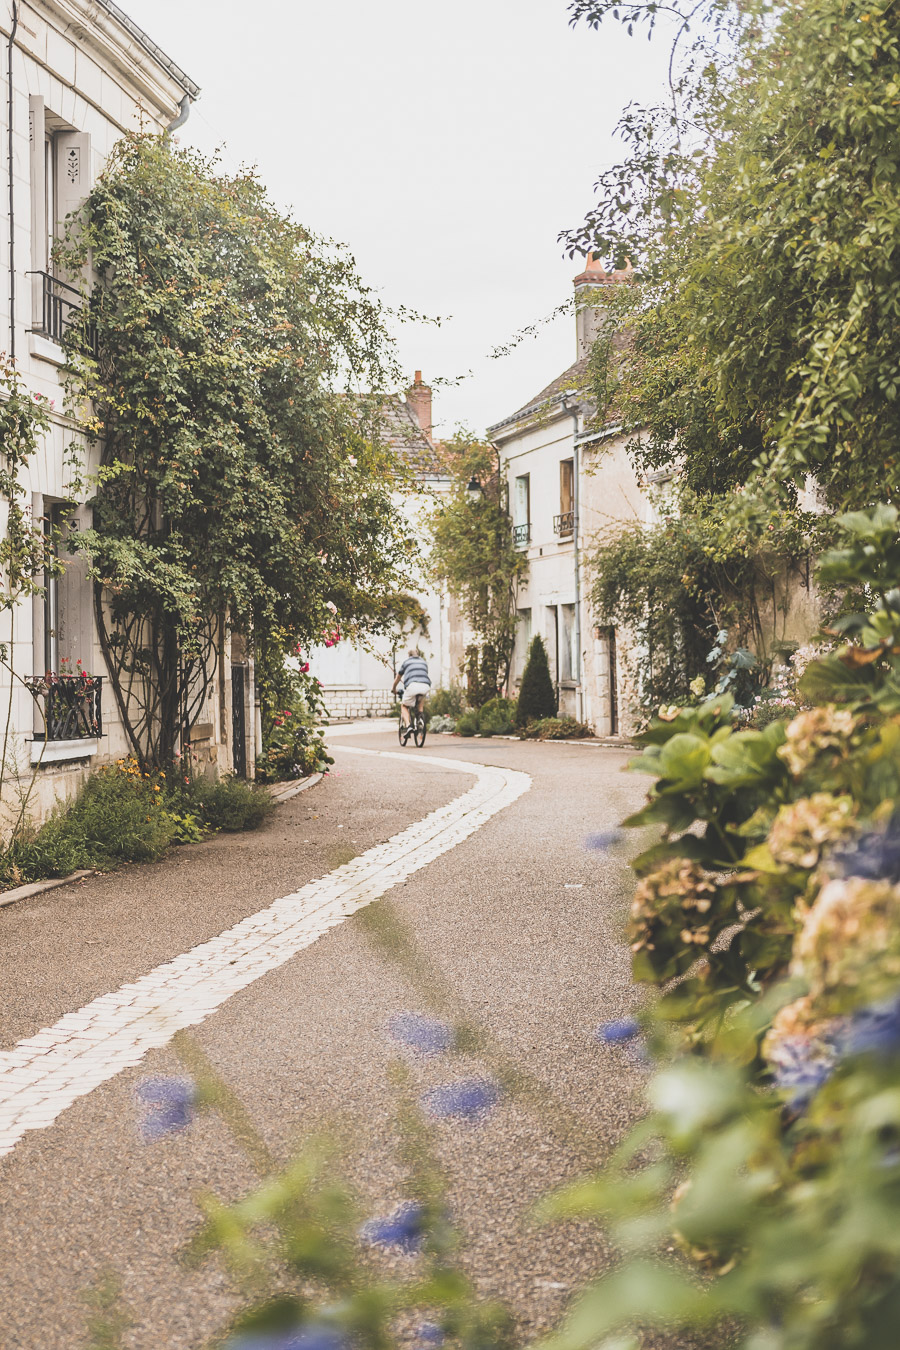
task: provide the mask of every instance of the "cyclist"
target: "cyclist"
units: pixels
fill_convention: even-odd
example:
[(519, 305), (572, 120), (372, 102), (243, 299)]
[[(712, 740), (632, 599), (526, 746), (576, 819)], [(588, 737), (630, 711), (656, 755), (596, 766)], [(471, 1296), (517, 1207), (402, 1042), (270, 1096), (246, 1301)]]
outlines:
[(418, 713), (423, 711), (425, 699), (432, 689), (427, 663), (416, 648), (411, 648), (395, 677), (391, 692), (396, 693), (400, 685), (404, 685), (401, 701), (401, 718), (407, 739), (411, 729), (410, 710), (414, 708)]

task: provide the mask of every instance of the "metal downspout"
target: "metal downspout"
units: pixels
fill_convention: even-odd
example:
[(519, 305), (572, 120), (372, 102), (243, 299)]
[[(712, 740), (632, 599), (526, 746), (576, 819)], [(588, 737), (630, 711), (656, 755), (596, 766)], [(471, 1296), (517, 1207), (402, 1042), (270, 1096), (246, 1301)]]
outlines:
[(579, 721), (584, 721), (584, 693), (582, 675), (581, 604), (580, 552), (579, 545), (580, 511), (580, 448), (577, 440), (579, 424), (579, 413), (577, 409), (570, 406), (564, 397), (563, 407), (573, 419), (573, 475), (574, 483), (573, 520), (575, 615), (575, 630), (576, 666), (575, 670), (576, 688), (576, 716)]
[(179, 106), (180, 110), (178, 115), (166, 126), (164, 134), (167, 136), (180, 127), (185, 124), (189, 117), (192, 100), (190, 94), (185, 94), (182, 99)]
[(16, 317), (15, 236), (14, 187), (14, 135), (13, 122), (14, 102), (13, 79), (13, 53), (19, 18), (18, 0), (12, 0), (12, 26), (8, 41), (7, 64), (8, 88), (8, 185), (9, 235), (9, 316), (10, 332), (9, 355), (11, 360), (15, 362), (16, 348), (16, 335), (15, 331)]

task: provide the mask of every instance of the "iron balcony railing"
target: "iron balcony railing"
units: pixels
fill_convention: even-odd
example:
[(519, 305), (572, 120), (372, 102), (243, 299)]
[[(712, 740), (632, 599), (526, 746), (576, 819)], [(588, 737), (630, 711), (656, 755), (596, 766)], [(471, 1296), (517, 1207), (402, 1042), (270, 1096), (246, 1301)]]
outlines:
[(554, 516), (553, 527), (555, 534), (562, 537), (571, 536), (574, 532), (574, 511), (567, 511)]
[(82, 292), (45, 272), (33, 272), (29, 274), (41, 278), (41, 322), (40, 331), (48, 337), (61, 344), (68, 329), (76, 325), (82, 328), (86, 348), (96, 356), (98, 347), (96, 327), (85, 319)]
[(517, 525), (513, 526), (513, 541), (515, 547), (524, 547), (528, 545), (530, 541), (530, 536), (531, 528), (529, 523), (522, 525)]
[(41, 676), (34, 676), (24, 681), (35, 699), (42, 703), (46, 731), (35, 738), (56, 741), (96, 738), (102, 735), (102, 676), (56, 674), (51, 672)]

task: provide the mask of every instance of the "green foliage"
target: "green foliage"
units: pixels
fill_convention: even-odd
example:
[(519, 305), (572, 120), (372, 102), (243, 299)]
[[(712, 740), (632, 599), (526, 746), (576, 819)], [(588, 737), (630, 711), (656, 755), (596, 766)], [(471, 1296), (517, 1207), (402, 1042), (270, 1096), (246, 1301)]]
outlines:
[[(603, 1174), (575, 1184), (545, 1205), (544, 1217), (600, 1219), (625, 1252), (624, 1265), (585, 1292), (549, 1343), (556, 1350), (584, 1350), (635, 1326), (710, 1327), (744, 1350), (818, 1350), (857, 1345), (886, 1350), (896, 1341), (900, 1198), (900, 929), (900, 705), (897, 694), (900, 671), (900, 592), (886, 586), (895, 575), (896, 511), (882, 507), (842, 518), (843, 546), (826, 555), (823, 577), (848, 591), (865, 586), (876, 602), (868, 613), (846, 612), (838, 624), (850, 641), (807, 667), (800, 686), (805, 695), (829, 700), (757, 731), (737, 728), (729, 694), (691, 707), (664, 707), (643, 736), (645, 752), (632, 766), (654, 778), (648, 801), (625, 825), (661, 828), (661, 837), (633, 860), (638, 879), (627, 932), (636, 976), (661, 991), (642, 1019), (662, 1066), (648, 1086), (652, 1113), (622, 1145)], [(660, 1244), (678, 1247), (708, 1278), (702, 1281), (656, 1259)]]
[[(597, 208), (569, 241), (573, 249), (594, 246), (605, 256), (629, 252), (643, 278), (623, 316), (635, 343), (620, 365), (615, 395), (638, 465), (644, 469), (681, 464), (695, 490), (719, 490), (747, 479), (755, 460), (801, 484), (812, 471), (834, 505), (866, 506), (876, 491), (893, 500), (899, 486), (900, 360), (895, 337), (900, 291), (894, 244), (900, 224), (900, 165), (895, 151), (900, 129), (900, 16), (890, 0), (811, 0), (801, 6), (772, 7), (757, 3), (698, 5), (728, 29), (728, 42), (711, 33), (702, 52), (698, 14), (683, 26), (698, 38), (690, 61), (675, 63), (672, 101), (657, 110), (629, 108), (620, 125), (628, 146), (626, 161), (602, 175)], [(608, 7), (588, 4), (577, 8), (599, 23)], [(625, 6), (649, 16), (657, 5)], [(608, 397), (606, 377), (597, 390)]]
[(279, 1163), (253, 1125), (252, 1118), (216, 1073), (198, 1045), (182, 1033), (176, 1040), (177, 1050), (194, 1077), (203, 1107), (217, 1111), (260, 1175), (259, 1183), (237, 1200), (205, 1194), (197, 1200), (204, 1220), (182, 1254), (189, 1265), (198, 1265), (217, 1252), (251, 1297), (230, 1320), (223, 1343), (290, 1338), (303, 1333), (368, 1350), (382, 1350), (402, 1342), (396, 1331), (427, 1316), (462, 1350), (512, 1350), (511, 1319), (502, 1304), (481, 1299), (459, 1256), (460, 1240), (446, 1209), (447, 1180), (439, 1159), (437, 1131), (419, 1111), (407, 1066), (394, 1062), (388, 1079), (394, 1096), (399, 1168), (407, 1202), (418, 1207), (421, 1244), (412, 1272), (405, 1261), (386, 1266), (362, 1255), (360, 1239), (360, 1214), (356, 1198), (340, 1175), (332, 1141), (311, 1138), (286, 1165)]
[(464, 690), (458, 685), (452, 685), (448, 687), (434, 689), (430, 695), (428, 701), (429, 712), (435, 716), (446, 716), (457, 718), (466, 710), (466, 700)]
[(478, 726), (479, 734), (486, 737), (496, 734), (507, 734), (514, 729), (517, 712), (517, 701), (513, 699), (495, 697), (478, 708)]
[(428, 725), (428, 732), (437, 733), (447, 732), (451, 733), (455, 732), (457, 724), (457, 719), (449, 716), (440, 715), (429, 718)]
[(729, 688), (744, 705), (767, 680), (776, 648), (783, 635), (791, 583), (808, 580), (811, 558), (834, 533), (831, 519), (799, 510), (775, 483), (761, 483), (716, 497), (701, 497), (686, 488), (662, 508), (660, 522), (649, 527), (637, 522), (619, 528), (595, 545), (592, 557), (594, 610), (608, 622), (623, 626), (635, 637), (633, 661), (644, 709), (688, 698), (696, 681), (701, 690)]
[(542, 639), (537, 634), (532, 640), (519, 691), (516, 716), (516, 725), (525, 726), (531, 721), (555, 716), (557, 709), (556, 693), (551, 679), (546, 648)]
[(177, 826), (167, 810), (166, 782), (164, 776), (142, 772), (136, 762), (123, 760), (90, 776), (73, 804), (58, 809), (38, 831), (26, 831), (11, 843), (2, 861), (4, 873), (13, 884), (46, 876), (61, 876), (82, 868), (105, 869), (126, 861), (151, 861), (159, 858), (174, 840)]
[(237, 832), (258, 828), (270, 815), (276, 806), (268, 792), (232, 775), (214, 779), (199, 775), (193, 781), (189, 797), (198, 807), (204, 822), (210, 829)]
[[(278, 632), (309, 647), (338, 620), (344, 632), (389, 626), (406, 548), (398, 512), (390, 500), (399, 468), (377, 444), (379, 399), (390, 375), (381, 308), (355, 275), (352, 261), (276, 211), (251, 173), (227, 178), (216, 165), (162, 137), (128, 136), (118, 143), (59, 254), (58, 266), (75, 275), (89, 247), (99, 281), (89, 301), (100, 349), (95, 361), (75, 326), (67, 331), (69, 396), (73, 412), (92, 399), (96, 415), (86, 426), (101, 467), (94, 476), (94, 528), (79, 536), (96, 578), (96, 618), (117, 704), (134, 753), (143, 763), (168, 764), (183, 710), (201, 707), (224, 621), (265, 642)], [(361, 387), (374, 391), (369, 402), (348, 391)]]
[[(440, 505), (432, 520), (432, 562), (434, 575), (458, 597), (466, 619), (476, 636), (473, 670), (471, 653), (467, 653), (467, 698), (476, 707), (502, 693), (507, 688), (517, 626), (516, 598), (519, 584), (527, 572), (528, 562), (524, 552), (514, 547), (510, 520), (503, 500), (498, 461), (493, 447), (460, 434), (445, 446), (445, 455), (454, 484), (450, 497)], [(473, 476), (483, 485), (478, 501), (470, 501), (465, 490)]]
[(325, 771), (334, 760), (327, 754), (321, 725), (327, 714), (318, 681), (309, 674), (309, 662), (303, 661), (298, 645), (286, 657), (284, 648), (290, 645), (284, 634), (276, 631), (268, 640), (257, 643), (256, 672), (262, 719), (262, 751), (256, 766), (257, 780), (264, 782), (283, 781)]
[(132, 757), (103, 768), (90, 776), (74, 801), (56, 810), (40, 829), (24, 828), (13, 837), (0, 857), (0, 879), (10, 886), (47, 877), (63, 876), (80, 869), (108, 870), (126, 862), (145, 862), (159, 859), (170, 845), (201, 842), (212, 831), (239, 831), (257, 828), (267, 819), (276, 804), (267, 792), (231, 775), (218, 780), (187, 774), (178, 766), (166, 772), (143, 770)]
[(594, 735), (592, 728), (572, 717), (550, 717), (531, 721), (519, 731), (521, 739), (548, 740), (562, 740), (583, 739)]
[(457, 720), (455, 730), (458, 735), (468, 737), (477, 735), (479, 730), (479, 721), (477, 711), (472, 711), (464, 714)]

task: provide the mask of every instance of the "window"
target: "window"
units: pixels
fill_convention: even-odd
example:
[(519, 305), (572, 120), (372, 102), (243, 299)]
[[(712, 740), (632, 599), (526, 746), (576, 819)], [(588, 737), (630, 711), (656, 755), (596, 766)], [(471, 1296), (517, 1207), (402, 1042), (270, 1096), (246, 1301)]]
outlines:
[(574, 673), (577, 667), (575, 648), (576, 644), (575, 623), (575, 604), (564, 604), (560, 607), (559, 642), (559, 678), (561, 682), (570, 682), (574, 680)]
[[(44, 572), (43, 587), (43, 668), (45, 672), (59, 673), (59, 577), (48, 568)], [(61, 506), (56, 504), (47, 506), (43, 520), (45, 539), (52, 535), (58, 540), (61, 521)], [(58, 556), (58, 546), (54, 543), (53, 554)]]
[(554, 519), (554, 532), (561, 537), (570, 537), (574, 532), (574, 460), (571, 458), (560, 461), (560, 512)]
[(522, 678), (532, 638), (532, 612), (531, 608), (517, 610), (517, 628), (515, 654), (515, 670), (514, 675), (517, 680)]
[(519, 547), (527, 546), (530, 541), (530, 475), (516, 476), (514, 493), (513, 514), (514, 543)]
[(30, 255), (32, 280), (32, 329), (58, 341), (82, 306), (82, 281), (90, 282), (90, 269), (87, 265), (82, 276), (60, 276), (52, 261), (53, 246), (64, 232), (66, 218), (79, 208), (90, 188), (90, 139), (89, 134), (72, 130), (46, 108), (42, 96), (31, 96), (29, 100), (31, 235)]

